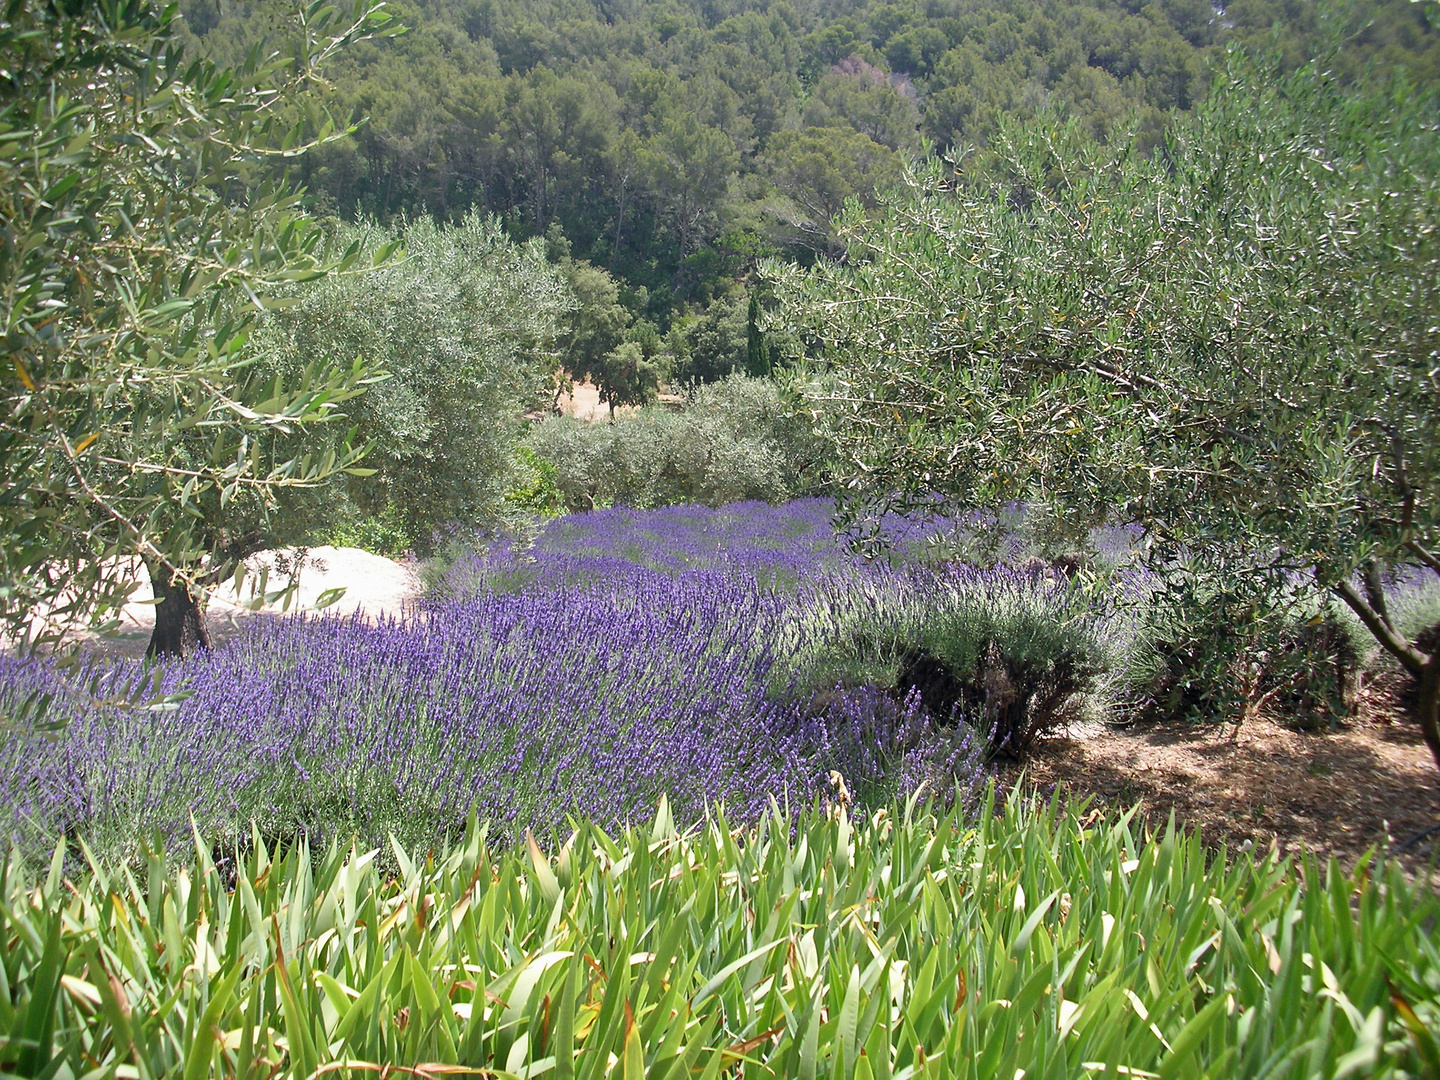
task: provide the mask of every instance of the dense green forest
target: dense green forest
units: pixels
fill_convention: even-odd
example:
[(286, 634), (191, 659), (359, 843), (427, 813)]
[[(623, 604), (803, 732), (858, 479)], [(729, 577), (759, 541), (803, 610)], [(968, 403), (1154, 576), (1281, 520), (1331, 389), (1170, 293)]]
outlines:
[[(670, 349), (678, 376), (715, 377), (734, 367), (755, 367), (754, 310), (743, 290), (758, 256), (779, 253), (805, 261), (837, 250), (829, 221), (851, 197), (868, 204), (923, 147), (986, 146), (1002, 121), (1058, 106), (1101, 141), (1122, 127), (1154, 145), (1174, 111), (1191, 109), (1206, 92), (1217, 58), (1230, 43), (1278, 49), (1294, 67), (1335, 34), (1311, 0), (1241, 0), (1217, 10), (1206, 0), (397, 0), (389, 7), (410, 30), (401, 37), (359, 43), (334, 64), (328, 94), (333, 111), (368, 118), (353, 137), (322, 147), (297, 166), (319, 209), (346, 218), (461, 217), (475, 207), (498, 215), (516, 239), (549, 235), (559, 253), (610, 271), (620, 282), (618, 300), (639, 324), (632, 336), (648, 357), (676, 321), (687, 336)], [(1406, 0), (1363, 0), (1343, 12), (1350, 25), (1339, 63), (1356, 73), (1369, 63), (1404, 66), (1422, 84), (1440, 77), (1440, 37), (1427, 21), (1427, 7)], [(184, 0), (185, 23), (202, 52), (232, 61), (283, 24), (265, 1)]]

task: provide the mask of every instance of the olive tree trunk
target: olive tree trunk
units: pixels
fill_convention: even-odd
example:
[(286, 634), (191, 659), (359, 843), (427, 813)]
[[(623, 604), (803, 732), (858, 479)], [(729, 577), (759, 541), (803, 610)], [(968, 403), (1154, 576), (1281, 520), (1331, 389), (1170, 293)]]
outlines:
[(188, 581), (176, 576), (172, 568), (163, 563), (146, 561), (153, 592), (158, 602), (155, 607), (155, 623), (146, 657), (183, 657), (198, 648), (209, 650), (210, 641), (199, 599)]
[(1440, 652), (1428, 658), (1417, 678), (1418, 690), (1416, 702), (1417, 715), (1426, 743), (1440, 768)]
[(1417, 682), (1416, 713), (1423, 737), (1436, 763), (1440, 769), (1440, 651), (1426, 652), (1400, 633), (1387, 608), (1377, 569), (1373, 565), (1367, 568), (1365, 596), (1346, 580), (1332, 589), (1355, 613), (1381, 646), (1386, 649)]

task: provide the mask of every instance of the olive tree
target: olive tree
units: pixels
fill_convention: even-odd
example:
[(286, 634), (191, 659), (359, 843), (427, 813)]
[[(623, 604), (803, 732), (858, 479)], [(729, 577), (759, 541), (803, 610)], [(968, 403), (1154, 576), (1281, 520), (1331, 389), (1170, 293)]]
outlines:
[(321, 233), (300, 211), (298, 191), (282, 183), (246, 188), (247, 170), (298, 155), (351, 129), (328, 115), (316, 92), (324, 65), (349, 42), (396, 30), (373, 0), (298, 8), (287, 21), (284, 53), (259, 48), (230, 70), (184, 56), (175, 8), (143, 0), (14, 1), (0, 20), (0, 369), (0, 619), (12, 632), (28, 629), (39, 611), (58, 618), (92, 617), (117, 608), (134, 585), (112, 576), (115, 558), (140, 557), (148, 567), (159, 599), (155, 651), (176, 652), (204, 637), (194, 591), (234, 568), (248, 543), (228, 523), (233, 507), (254, 522), (283, 489), (312, 486), (358, 466), (363, 448), (342, 437), (317, 454), (297, 435), (340, 418), (342, 405), (362, 390), (367, 372), (349, 356), (342, 367), (308, 366), (285, 383), (256, 379), (246, 334), (280, 287), (354, 266), (353, 252), (328, 263), (318, 255)]
[(547, 262), (543, 241), (515, 244), (496, 220), (474, 212), (451, 226), (423, 218), (393, 230), (370, 224), (338, 227), (329, 242), (334, 255), (358, 249), (364, 262), (393, 244), (403, 244), (404, 257), (363, 275), (335, 275), (295, 288), (288, 304), (266, 316), (254, 337), (259, 351), (282, 378), (293, 378), (312, 363), (338, 367), (361, 355), (386, 375), (347, 410), (360, 438), (371, 448), (367, 463), (376, 475), (348, 488), (345, 497), (360, 514), (397, 516), (411, 542), (425, 548), (435, 531), (451, 525), (482, 526), (503, 512), (515, 461), (514, 447), (523, 434), (523, 412), (548, 408), (557, 364), (556, 335), (576, 301), (561, 269)]
[(784, 320), (799, 327), (813, 346), (808, 392), (855, 496), (868, 504), (945, 501), (953, 507), (990, 508), (1018, 498), (1047, 507), (1057, 520), (1081, 529), (1103, 518), (1142, 523), (1153, 540), (1190, 553), (1216, 552), (1299, 576), (1347, 604), (1385, 649), (1419, 681), (1424, 738), (1440, 764), (1440, 657), (1400, 632), (1386, 605), (1387, 572), (1404, 563), (1440, 570), (1440, 144), (1437, 103), (1402, 80), (1347, 86), (1316, 65), (1282, 76), (1263, 62), (1233, 55), (1199, 113), (1176, 124), (1158, 152), (1144, 157), (1124, 140), (1097, 148), (1053, 116), (1006, 132), (988, 168), (933, 160), (912, 174), (879, 217), (845, 221), (846, 256), (807, 272), (772, 264)]

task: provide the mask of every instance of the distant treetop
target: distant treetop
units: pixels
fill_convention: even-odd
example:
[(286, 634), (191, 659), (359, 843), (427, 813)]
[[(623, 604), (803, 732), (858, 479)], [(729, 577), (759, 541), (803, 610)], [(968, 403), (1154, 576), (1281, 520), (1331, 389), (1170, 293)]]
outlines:
[[(558, 223), (574, 253), (646, 291), (647, 315), (666, 326), (671, 313), (727, 291), (716, 283), (747, 277), (756, 254), (825, 252), (832, 242), (826, 218), (852, 197), (867, 202), (928, 139), (935, 148), (990, 144), (1003, 121), (1059, 104), (1094, 138), (1105, 141), (1119, 125), (1157, 140), (1173, 112), (1190, 110), (1205, 96), (1216, 56), (1232, 43), (1278, 50), (1293, 70), (1343, 23), (1350, 36), (1338, 62), (1354, 75), (1367, 65), (1404, 66), (1421, 85), (1440, 81), (1440, 6), (1400, 0), (1360, 0), (1342, 5), (1301, 0), (1149, 0), (826, 0), (804, 5), (758, 0), (395, 0), (394, 10), (412, 31), (400, 39), (364, 44), (343, 57), (333, 73), (332, 105), (370, 117), (354, 137), (307, 158), (300, 170), (323, 207), (381, 217), (428, 212), (452, 219), (476, 207), (499, 215), (518, 238), (543, 235)], [(273, 19), (265, 5), (182, 0), (188, 29), (211, 55), (238, 59)]]

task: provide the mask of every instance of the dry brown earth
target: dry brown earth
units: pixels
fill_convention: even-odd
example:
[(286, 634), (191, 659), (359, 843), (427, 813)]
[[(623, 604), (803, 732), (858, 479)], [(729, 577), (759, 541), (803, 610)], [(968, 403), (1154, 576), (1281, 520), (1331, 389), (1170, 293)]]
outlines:
[[(1208, 843), (1294, 853), (1303, 847), (1323, 857), (1334, 856), (1348, 868), (1369, 848), (1393, 849), (1440, 822), (1440, 774), (1416, 727), (1395, 707), (1393, 687), (1381, 687), (1369, 697), (1359, 715), (1334, 732), (1303, 733), (1266, 718), (1237, 725), (1166, 723), (1095, 729), (1048, 741), (1023, 769), (1009, 769), (1006, 779), (1038, 785), (1041, 791), (1091, 798), (1096, 806), (1119, 810), (1139, 804), (1141, 815), (1160, 827), (1172, 811), (1180, 823), (1200, 830)], [(1440, 846), (1439, 832), (1406, 848), (1401, 857), (1412, 872), (1423, 872)]]

